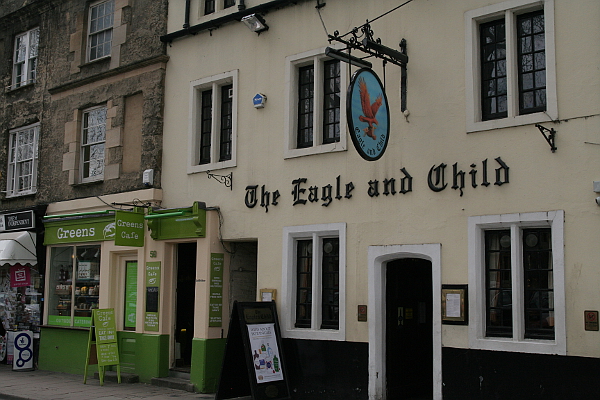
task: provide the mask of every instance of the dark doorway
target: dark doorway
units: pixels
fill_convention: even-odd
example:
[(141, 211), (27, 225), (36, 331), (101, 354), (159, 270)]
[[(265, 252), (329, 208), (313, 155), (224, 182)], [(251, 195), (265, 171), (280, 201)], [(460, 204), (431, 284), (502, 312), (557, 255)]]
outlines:
[(197, 246), (195, 242), (193, 243), (180, 243), (177, 245), (176, 258), (177, 278), (176, 295), (176, 328), (175, 332), (176, 348), (176, 359), (175, 366), (179, 368), (188, 368), (191, 366), (192, 346), (192, 341), (194, 330), (194, 315), (195, 293), (196, 267), (196, 252)]
[(388, 262), (386, 268), (386, 365), (387, 399), (416, 400), (431, 400), (433, 396), (433, 374), (432, 273), (431, 261), (413, 258), (407, 258)]

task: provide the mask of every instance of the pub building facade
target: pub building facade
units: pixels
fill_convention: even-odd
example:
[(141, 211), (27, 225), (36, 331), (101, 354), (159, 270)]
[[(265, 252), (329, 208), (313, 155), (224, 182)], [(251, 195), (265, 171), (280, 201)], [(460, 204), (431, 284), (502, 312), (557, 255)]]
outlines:
[[(590, 0), (574, 4), (565, 0), (470, 0), (446, 2), (348, 1), (206, 1), (169, 2), (167, 34), (160, 39), (169, 44), (166, 80), (162, 206), (171, 209), (199, 200), (220, 210), (219, 236), (231, 252), (225, 260), (230, 285), (237, 285), (237, 269), (226, 263), (237, 259), (236, 242), (254, 247), (256, 256), (256, 300), (275, 300), (281, 328), (286, 377), (292, 398), (364, 399), (433, 398), (593, 398), (600, 394), (594, 378), (600, 372), (598, 267), (599, 249), (592, 239), (598, 235), (600, 96), (599, 55), (594, 42), (600, 5)], [(192, 348), (206, 342), (207, 316), (195, 313)], [(206, 283), (197, 275), (196, 306)]]

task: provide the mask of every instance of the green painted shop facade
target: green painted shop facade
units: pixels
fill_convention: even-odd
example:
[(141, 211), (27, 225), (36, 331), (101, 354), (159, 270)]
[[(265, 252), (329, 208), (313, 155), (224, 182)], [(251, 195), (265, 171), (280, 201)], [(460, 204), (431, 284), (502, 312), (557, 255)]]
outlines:
[[(53, 214), (51, 208), (44, 218), (46, 257), (44, 320), (40, 334), (39, 369), (78, 374), (84, 373), (92, 309), (115, 309), (121, 372), (136, 374), (142, 382), (150, 382), (152, 378), (168, 377), (172, 369), (189, 373), (190, 381), (198, 392), (215, 392), (224, 350), (228, 315), (227, 289), (223, 283), (229, 278), (224, 270), (226, 255), (218, 239), (218, 216), (216, 211), (207, 211), (203, 203), (195, 202), (192, 206), (175, 209), (156, 209), (137, 207), (126, 210), (109, 209)], [(91, 364), (88, 374), (96, 372), (96, 366)]]

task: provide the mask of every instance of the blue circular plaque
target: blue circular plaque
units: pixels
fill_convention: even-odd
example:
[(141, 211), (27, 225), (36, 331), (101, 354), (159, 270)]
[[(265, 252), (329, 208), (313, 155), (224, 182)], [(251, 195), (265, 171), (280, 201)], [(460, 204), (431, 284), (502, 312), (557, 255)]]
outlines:
[(363, 159), (370, 161), (375, 161), (382, 157), (388, 144), (390, 127), (389, 109), (386, 94), (379, 78), (371, 69), (364, 68), (355, 72), (348, 87), (347, 100), (347, 117), (350, 134), (355, 147)]

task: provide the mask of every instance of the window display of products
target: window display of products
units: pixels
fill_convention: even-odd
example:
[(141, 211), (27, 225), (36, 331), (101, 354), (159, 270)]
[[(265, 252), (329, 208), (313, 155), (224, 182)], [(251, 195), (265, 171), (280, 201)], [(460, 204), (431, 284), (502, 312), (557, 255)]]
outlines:
[(5, 265), (0, 268), (0, 321), (5, 331), (30, 330), (36, 333), (40, 331), (40, 302), (42, 297), (41, 282), (39, 273), (35, 267), (23, 266), (18, 267), (28, 269), (30, 277), (30, 285), (27, 286), (11, 287), (10, 270), (11, 266)]
[(86, 245), (84, 246), (71, 246), (55, 247), (51, 249), (51, 255), (48, 305), (48, 325), (90, 327), (92, 309), (98, 308), (100, 276), (100, 245)]

